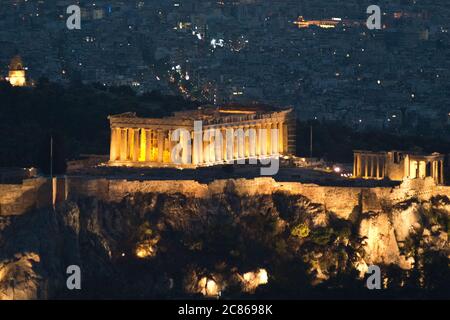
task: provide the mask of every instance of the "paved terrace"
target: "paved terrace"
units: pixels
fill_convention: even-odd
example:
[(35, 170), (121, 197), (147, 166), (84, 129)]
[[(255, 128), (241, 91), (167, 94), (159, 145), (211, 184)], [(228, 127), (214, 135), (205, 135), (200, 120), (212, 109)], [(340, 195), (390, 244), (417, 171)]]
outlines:
[[(116, 179), (137, 180), (194, 180), (200, 183), (209, 183), (215, 180), (222, 179), (237, 179), (241, 178), (250, 179), (261, 177), (260, 166), (252, 165), (227, 165), (221, 166), (208, 167), (193, 169), (157, 168), (136, 168), (114, 167), (100, 167), (84, 170), (74, 173), (68, 174), (68, 176)], [(354, 179), (342, 177), (338, 174), (307, 168), (295, 168), (281, 167), (277, 175), (271, 177), (279, 182), (295, 182), (308, 183), (326, 186), (367, 187), (387, 187), (399, 185), (401, 183), (387, 180), (372, 180)]]

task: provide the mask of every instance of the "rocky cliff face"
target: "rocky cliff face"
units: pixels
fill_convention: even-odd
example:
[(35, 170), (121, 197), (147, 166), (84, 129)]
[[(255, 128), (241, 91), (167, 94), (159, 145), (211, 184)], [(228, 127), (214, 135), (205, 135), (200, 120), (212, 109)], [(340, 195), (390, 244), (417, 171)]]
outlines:
[[(365, 291), (363, 278), (368, 265), (376, 264), (383, 268), (384, 287), (437, 291), (450, 288), (448, 264), (450, 250), (448, 241), (450, 201), (447, 197), (436, 197), (427, 202), (414, 199), (399, 203), (385, 204), (380, 212), (350, 212), (347, 220), (337, 216), (319, 203), (313, 203), (305, 196), (283, 192), (268, 194), (239, 195), (230, 187), (222, 194), (215, 194), (205, 198), (198, 198), (183, 194), (135, 193), (129, 195), (119, 202), (108, 202), (88, 197), (62, 203), (56, 209), (36, 210), (21, 216), (0, 217), (0, 299), (93, 298), (173, 298), (191, 296), (215, 296), (242, 297), (251, 293), (264, 297), (305, 297), (324, 289), (348, 288)], [(82, 290), (68, 291), (66, 284), (66, 268), (71, 265), (77, 265), (81, 267)]]

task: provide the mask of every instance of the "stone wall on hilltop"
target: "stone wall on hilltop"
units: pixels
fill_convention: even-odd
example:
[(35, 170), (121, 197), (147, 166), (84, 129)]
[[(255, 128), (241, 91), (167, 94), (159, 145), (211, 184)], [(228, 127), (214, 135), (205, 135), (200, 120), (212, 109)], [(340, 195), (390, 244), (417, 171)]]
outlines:
[(444, 186), (436, 186), (432, 179), (424, 179), (406, 180), (398, 187), (378, 187), (370, 188), (326, 186), (296, 182), (278, 182), (271, 178), (241, 179), (216, 180), (208, 184), (198, 182), (194, 180), (134, 180), (81, 177), (57, 177), (52, 185), (48, 179), (42, 178), (24, 180), (23, 184), (7, 185), (0, 185), (0, 215), (19, 215), (35, 208), (48, 207), (52, 206), (54, 202), (62, 202), (69, 199), (76, 199), (84, 197), (93, 197), (104, 201), (119, 202), (128, 195), (138, 193), (182, 194), (198, 198), (207, 198), (230, 190), (241, 196), (268, 195), (278, 192), (284, 192), (294, 195), (303, 195), (315, 203), (324, 205), (326, 209), (333, 212), (339, 217), (348, 219), (354, 212), (381, 211), (383, 206), (414, 198), (425, 200), (437, 195), (450, 196), (450, 187)]
[(125, 196), (135, 193), (153, 193), (174, 194), (179, 193), (198, 198), (206, 198), (216, 194), (232, 191), (241, 196), (268, 195), (278, 192), (284, 192), (294, 195), (303, 195), (315, 203), (324, 205), (326, 209), (333, 212), (341, 218), (348, 219), (353, 212), (381, 211), (384, 204), (397, 203), (415, 197), (428, 201), (432, 196), (441, 195), (450, 195), (450, 187), (435, 185), (432, 179), (422, 180), (418, 179), (404, 181), (399, 187), (376, 187), (372, 188), (350, 187), (322, 186), (314, 184), (306, 184), (298, 182), (278, 182), (271, 178), (241, 179), (216, 180), (208, 184), (204, 184), (193, 180), (147, 180), (137, 181), (106, 179), (69, 178), (68, 195), (75, 198), (81, 196), (96, 197), (105, 201), (120, 202)]
[(19, 215), (31, 210), (38, 208), (47, 207), (51, 205), (52, 201), (52, 187), (49, 179), (41, 178), (24, 180), (22, 184), (0, 184), (0, 216), (15, 215)]

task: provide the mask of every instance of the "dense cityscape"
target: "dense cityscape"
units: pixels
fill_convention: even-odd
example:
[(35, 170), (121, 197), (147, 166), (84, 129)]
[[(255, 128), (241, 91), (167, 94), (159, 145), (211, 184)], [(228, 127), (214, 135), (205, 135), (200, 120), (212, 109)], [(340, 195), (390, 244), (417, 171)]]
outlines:
[[(368, 1), (266, 1), (262, 0), (220, 1), (79, 1), (82, 11), (82, 30), (68, 30), (66, 26), (66, 9), (74, 1), (37, 1), (3, 0), (0, 9), (0, 74), (6, 75), (10, 59), (17, 54), (22, 57), (31, 78), (37, 81), (41, 76), (60, 83), (80, 80), (86, 83), (98, 83), (105, 86), (116, 85), (132, 86), (137, 92), (155, 91), (218, 104), (230, 102), (262, 102), (283, 107), (294, 106), (302, 119), (335, 120), (345, 123), (357, 129), (376, 128), (430, 133), (443, 131), (449, 123), (450, 111), (448, 96), (450, 28), (448, 5), (443, 1), (396, 1), (382, 2), (382, 30), (368, 30), (365, 23)], [(298, 23), (313, 20), (325, 23)], [(327, 25), (326, 21), (337, 22)]]

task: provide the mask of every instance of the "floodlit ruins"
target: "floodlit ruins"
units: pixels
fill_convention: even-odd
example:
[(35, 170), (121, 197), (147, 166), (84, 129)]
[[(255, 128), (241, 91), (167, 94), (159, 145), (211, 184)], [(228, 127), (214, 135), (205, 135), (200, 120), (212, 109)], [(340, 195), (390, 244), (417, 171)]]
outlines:
[(401, 181), (405, 179), (414, 179), (418, 178), (423, 179), (427, 177), (432, 177), (437, 184), (444, 184), (444, 155), (438, 153), (434, 153), (430, 155), (423, 155), (410, 152), (394, 151), (386, 152), (354, 151), (354, 156), (353, 177), (357, 178), (382, 180), (383, 179), (389, 179), (393, 181)]
[(209, 106), (190, 111), (176, 112), (173, 116), (160, 119), (139, 117), (134, 113), (128, 113), (110, 116), (111, 138), (110, 158), (109, 165), (114, 166), (145, 167), (161, 167), (181, 165), (196, 167), (244, 161), (250, 159), (261, 159), (276, 156), (287, 156), (295, 154), (295, 119), (292, 109), (271, 110), (266, 107), (213, 107)]

